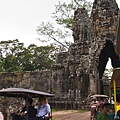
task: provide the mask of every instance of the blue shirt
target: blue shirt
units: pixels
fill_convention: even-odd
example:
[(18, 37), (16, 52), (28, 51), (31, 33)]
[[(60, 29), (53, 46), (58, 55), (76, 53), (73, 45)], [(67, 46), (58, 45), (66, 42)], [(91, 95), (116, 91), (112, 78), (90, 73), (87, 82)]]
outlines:
[(50, 105), (49, 104), (45, 104), (39, 107), (38, 108), (37, 117), (42, 117), (50, 113), (51, 112), (50, 107)]

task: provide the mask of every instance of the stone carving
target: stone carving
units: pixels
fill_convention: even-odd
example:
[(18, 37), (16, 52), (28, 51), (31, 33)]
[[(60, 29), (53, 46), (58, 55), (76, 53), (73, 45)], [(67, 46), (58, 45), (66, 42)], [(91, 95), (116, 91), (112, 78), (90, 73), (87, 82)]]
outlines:
[[(56, 61), (56, 68), (55, 70), (53, 65), (52, 75), (56, 74), (63, 77), (60, 80), (59, 77), (56, 77), (57, 81), (53, 78), (52, 80), (53, 86), (53, 90), (56, 94), (56, 91), (59, 91), (58, 88), (60, 88), (61, 84), (60, 84), (62, 81), (62, 85), (65, 86), (66, 86), (66, 91), (64, 91), (64, 98), (71, 99), (79, 99), (82, 97), (87, 97), (87, 96), (89, 92), (88, 88), (89, 84), (89, 78), (86, 78), (84, 77), (89, 75), (90, 66), (89, 68), (89, 50), (91, 41), (91, 22), (86, 10), (84, 8), (80, 8), (76, 10), (74, 14), (75, 15), (73, 21), (73, 33), (74, 43), (70, 45), (69, 49), (67, 54), (64, 54), (67, 57), (64, 57), (67, 60), (63, 60), (63, 58), (63, 53), (59, 53), (58, 61)], [(59, 68), (60, 65), (67, 69), (59, 69)], [(58, 97), (63, 96), (63, 92), (61, 95), (60, 91), (58, 96), (57, 94)], [(84, 91), (83, 87), (84, 86), (86, 90), (86, 92), (84, 95), (83, 92)], [(84, 84), (86, 80), (88, 83)], [(63, 71), (61, 75), (61, 70)], [(57, 87), (56, 89), (56, 85), (60, 87)], [(63, 62), (58, 62), (61, 61)], [(59, 73), (58, 71), (59, 70)]]
[[(93, 61), (95, 62), (96, 61), (98, 69), (98, 75), (96, 77), (98, 76), (99, 79), (102, 79), (103, 74), (109, 57), (111, 59), (113, 68), (118, 67), (120, 66), (120, 64), (119, 57), (116, 55), (115, 50), (116, 32), (117, 32), (118, 20), (119, 9), (117, 4), (115, 0), (95, 0), (93, 4), (92, 12), (91, 14), (93, 33), (94, 39), (93, 44), (96, 44), (97, 47), (95, 48), (96, 50), (92, 52), (91, 56), (93, 56), (93, 59), (97, 59)], [(100, 92), (103, 93), (103, 91)], [(94, 68), (93, 66), (92, 68)], [(93, 71), (92, 69), (91, 71)]]
[(90, 34), (89, 28), (91, 26), (87, 24), (90, 23), (90, 19), (89, 21), (88, 17), (89, 19), (87, 11), (83, 8), (79, 8), (75, 11), (74, 16), (72, 27), (73, 33), (74, 42), (78, 42), (82, 43), (86, 41), (89, 41), (90, 39), (90, 35), (89, 32)]
[[(112, 63), (113, 67), (118, 67), (120, 62), (118, 59), (118, 57), (114, 51), (114, 47), (111, 46), (115, 46), (117, 28), (118, 20), (118, 13), (119, 9), (115, 0), (95, 0), (93, 4), (92, 12), (90, 17), (88, 16), (87, 11), (83, 8), (78, 8), (75, 12), (72, 26), (74, 43), (71, 44), (69, 48), (68, 53), (66, 56), (66, 64), (64, 63), (62, 59), (58, 61), (62, 61), (60, 64), (65, 67), (67, 67), (67, 72), (66, 70), (67, 76), (61, 81), (67, 81), (62, 84), (66, 84), (68, 80), (69, 81), (68, 83), (69, 85), (65, 94), (69, 94), (66, 96), (71, 99), (72, 95), (75, 99), (82, 97), (88, 96), (90, 95), (98, 92), (96, 88), (97, 83), (97, 79), (98, 80), (102, 78), (109, 56), (112, 60)], [(110, 47), (109, 50), (112, 51), (109, 55), (108, 46)], [(85, 92), (83, 88), (87, 85), (86, 90), (85, 88)], [(54, 87), (53, 85), (53, 90), (56, 91)], [(101, 56), (103, 56), (108, 56), (105, 58)], [(54, 74), (55, 70), (51, 72)], [(102, 91), (98, 91), (101, 92), (102, 94)], [(56, 64), (58, 64), (57, 61)], [(117, 63), (119, 64), (114, 64)], [(53, 82), (54, 84), (54, 79)]]

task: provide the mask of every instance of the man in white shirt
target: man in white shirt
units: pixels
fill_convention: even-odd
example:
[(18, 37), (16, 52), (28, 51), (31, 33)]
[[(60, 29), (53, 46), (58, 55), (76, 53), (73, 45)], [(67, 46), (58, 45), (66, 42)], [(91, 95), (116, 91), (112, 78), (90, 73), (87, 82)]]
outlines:
[(50, 117), (51, 108), (50, 110), (50, 106), (47, 102), (46, 104), (46, 98), (45, 97), (41, 97), (40, 99), (39, 97), (39, 104), (40, 104), (37, 111), (37, 115), (35, 116), (37, 116), (37, 120), (41, 120), (48, 119), (49, 115)]

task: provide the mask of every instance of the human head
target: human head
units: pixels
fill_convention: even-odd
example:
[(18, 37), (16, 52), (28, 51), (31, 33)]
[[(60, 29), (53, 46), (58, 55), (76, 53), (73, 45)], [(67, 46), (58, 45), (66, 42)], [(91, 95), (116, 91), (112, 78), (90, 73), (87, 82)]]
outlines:
[(25, 104), (30, 105), (32, 105), (33, 99), (29, 97), (26, 97), (25, 100)]
[(40, 104), (41, 105), (45, 104), (46, 100), (46, 98), (42, 96), (38, 98), (40, 99), (38, 100)]
[(93, 101), (97, 101), (97, 98), (95, 97), (93, 97)]
[(106, 97), (104, 100), (105, 103), (108, 103), (108, 99)]
[(106, 113), (108, 112), (110, 107), (110, 103), (105, 103), (101, 106), (102, 110), (103, 111)]

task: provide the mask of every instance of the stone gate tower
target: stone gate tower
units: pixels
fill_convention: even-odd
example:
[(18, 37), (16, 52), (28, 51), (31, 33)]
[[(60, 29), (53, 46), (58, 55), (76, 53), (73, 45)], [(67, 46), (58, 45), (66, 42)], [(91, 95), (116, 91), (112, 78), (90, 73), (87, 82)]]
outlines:
[[(93, 4), (93, 6), (91, 16), (92, 23), (93, 35), (93, 39), (92, 45), (95, 45), (90, 48), (95, 48), (92, 50), (92, 54), (93, 58), (94, 59), (90, 60), (96, 62), (97, 65), (98, 77), (98, 93), (103, 93), (102, 82), (103, 81), (99, 81), (100, 78), (101, 80), (107, 63), (109, 58), (110, 58), (112, 63), (111, 64), (113, 68), (119, 67), (120, 65), (120, 63), (119, 56), (117, 56), (115, 50), (116, 36), (118, 23), (118, 19), (119, 9), (117, 4), (115, 0), (95, 0)], [(94, 70), (91, 69), (92, 73)], [(97, 74), (95, 76), (97, 79)], [(96, 61), (95, 60), (96, 58)]]
[[(118, 18), (119, 9), (115, 0), (95, 0), (93, 4), (92, 11), (90, 17), (89, 17), (87, 12), (84, 8), (80, 8), (75, 11), (74, 16), (72, 29), (73, 31), (73, 35), (74, 43), (71, 44), (68, 50), (68, 52), (58, 53), (57, 55), (56, 64), (53, 65), (52, 70), (52, 90), (55, 94), (55, 96), (59, 98), (72, 99), (76, 99), (87, 97), (92, 94), (99, 93), (103, 93), (102, 88), (102, 82), (99, 81), (100, 78), (101, 80), (109, 57), (111, 59), (113, 68), (120, 66), (120, 63), (119, 56), (116, 55), (115, 50), (116, 34), (117, 30)], [(99, 83), (99, 89), (97, 92), (97, 83)]]

